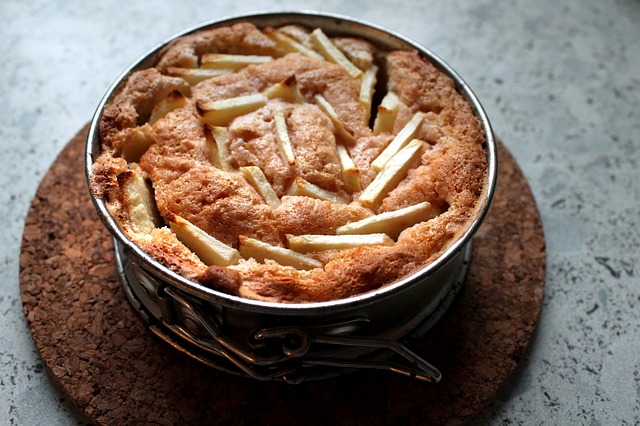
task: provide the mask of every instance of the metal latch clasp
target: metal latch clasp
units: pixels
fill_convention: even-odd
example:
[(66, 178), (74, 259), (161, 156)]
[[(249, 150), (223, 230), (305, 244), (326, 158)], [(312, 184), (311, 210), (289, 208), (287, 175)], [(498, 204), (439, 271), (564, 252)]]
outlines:
[[(280, 380), (294, 384), (304, 381), (306, 368), (327, 367), (350, 369), (372, 369), (385, 370), (427, 382), (440, 382), (441, 374), (438, 369), (399, 342), (380, 339), (339, 335), (329, 332), (330, 328), (323, 327), (317, 335), (313, 330), (300, 327), (273, 327), (260, 329), (250, 335), (248, 339), (249, 346), (248, 350), (226, 337), (220, 325), (213, 317), (206, 315), (198, 304), (193, 302), (179, 290), (169, 286), (163, 289), (163, 293), (169, 296), (185, 310), (189, 312), (191, 318), (196, 319), (211, 338), (203, 339), (194, 335), (189, 329), (178, 324), (164, 324), (172, 330), (201, 348), (225, 358), (247, 375), (260, 380)], [(386, 350), (402, 357), (406, 362), (402, 364), (376, 359), (354, 358), (331, 356), (332, 351), (312, 350), (314, 346), (323, 347), (332, 346), (353, 347), (373, 350)], [(349, 324), (336, 324), (338, 328), (349, 329)]]
[[(398, 342), (381, 339), (347, 336), (315, 335), (304, 329), (297, 327), (263, 328), (253, 335), (254, 341), (259, 342), (270, 340), (282, 340), (281, 348), (284, 355), (291, 359), (301, 358), (301, 366), (321, 366), (360, 369), (378, 369), (390, 371), (420, 380), (430, 382), (439, 382), (442, 376), (438, 369), (402, 344)], [(330, 357), (315, 357), (309, 352), (313, 344), (324, 345), (350, 346), (371, 349), (382, 349), (391, 351), (407, 360), (408, 366), (379, 360), (349, 359)]]

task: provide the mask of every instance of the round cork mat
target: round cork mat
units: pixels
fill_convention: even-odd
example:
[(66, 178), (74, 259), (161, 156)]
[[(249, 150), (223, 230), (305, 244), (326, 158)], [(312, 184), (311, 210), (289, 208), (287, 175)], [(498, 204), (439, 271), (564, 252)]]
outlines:
[(96, 424), (349, 424), (460, 424), (469, 420), (484, 407), (514, 369), (525, 350), (537, 322), (543, 296), (545, 269), (545, 243), (540, 217), (525, 178), (510, 153), (499, 144), (499, 182), (491, 211), (474, 239), (474, 249), (467, 281), (454, 305), (427, 335), (410, 343), (409, 347), (439, 368), (444, 376), (440, 384), (428, 384), (383, 371), (362, 371), (331, 379), (292, 385), (232, 376), (198, 363), (153, 336), (140, 316), (129, 304), (118, 278), (111, 238), (98, 219), (88, 195), (83, 170), (84, 128), (71, 140), (45, 176), (30, 207), (23, 236), (20, 263), (20, 284), (23, 307), (35, 344), (51, 376), (81, 412)]

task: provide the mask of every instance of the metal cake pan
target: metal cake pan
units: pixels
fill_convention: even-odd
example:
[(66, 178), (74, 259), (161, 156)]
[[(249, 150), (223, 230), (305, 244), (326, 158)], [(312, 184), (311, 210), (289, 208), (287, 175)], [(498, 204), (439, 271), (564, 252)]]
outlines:
[[(454, 81), (459, 92), (471, 106), (484, 131), (488, 167), (485, 185), (473, 217), (468, 226), (436, 259), (417, 272), (385, 287), (349, 298), (325, 302), (292, 304), (257, 301), (222, 293), (182, 277), (152, 258), (126, 237), (108, 210), (105, 201), (90, 195), (102, 223), (113, 236), (118, 269), (130, 301), (149, 323), (152, 331), (177, 349), (215, 368), (263, 380), (282, 380), (293, 383), (306, 379), (329, 377), (346, 369), (372, 368), (389, 370), (428, 381), (440, 381), (440, 372), (401, 344), (404, 337), (425, 333), (445, 312), (464, 280), (469, 262), (472, 238), (488, 211), (495, 189), (497, 174), (497, 159), (495, 139), (488, 117), (476, 96), (460, 76), (433, 52), (406, 37), (370, 23), (344, 16), (306, 11), (294, 12), (269, 12), (230, 17), (206, 23), (177, 34), (149, 51), (120, 75), (103, 97), (93, 117), (87, 139), (85, 157), (85, 172), (88, 180), (93, 162), (100, 153), (99, 123), (105, 106), (115, 95), (132, 72), (154, 66), (162, 49), (175, 39), (197, 31), (247, 21), (261, 27), (300, 24), (311, 28), (320, 27), (326, 34), (359, 37), (368, 40), (383, 50), (415, 49)], [(387, 354), (397, 354), (403, 363), (388, 362)]]

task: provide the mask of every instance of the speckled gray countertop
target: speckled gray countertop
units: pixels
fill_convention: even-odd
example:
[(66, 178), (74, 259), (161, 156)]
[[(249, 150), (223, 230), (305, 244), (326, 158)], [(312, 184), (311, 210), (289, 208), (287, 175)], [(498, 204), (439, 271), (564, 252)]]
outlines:
[[(495, 130), (514, 154), (529, 181), (538, 203), (546, 233), (548, 265), (543, 311), (529, 350), (511, 379), (476, 420), (476, 424), (638, 424), (640, 418), (640, 171), (640, 4), (639, 0), (527, 1), (363, 1), (308, 0), (304, 8), (353, 16), (399, 31), (432, 49), (464, 77), (486, 108)], [(156, 2), (4, 0), (0, 9), (0, 147), (0, 216), (4, 220), (0, 240), (0, 420), (1, 425), (64, 425), (85, 423), (72, 405), (66, 401), (46, 373), (33, 344), (21, 308), (18, 280), (20, 244), (27, 209), (41, 179), (67, 141), (89, 120), (104, 91), (126, 66), (147, 50), (174, 33), (212, 19), (251, 11), (299, 9), (297, 1), (208, 2), (200, 0)]]

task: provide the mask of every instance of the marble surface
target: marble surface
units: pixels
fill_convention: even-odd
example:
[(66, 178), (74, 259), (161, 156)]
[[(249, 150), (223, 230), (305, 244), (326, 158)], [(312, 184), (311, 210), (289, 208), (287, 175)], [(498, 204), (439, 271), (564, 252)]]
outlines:
[[(477, 424), (638, 424), (640, 420), (640, 171), (640, 2), (636, 0), (529, 1), (363, 1), (308, 0), (304, 8), (353, 16), (399, 31), (432, 49), (463, 76), (484, 104), (495, 130), (515, 156), (531, 184), (543, 219), (547, 241), (548, 265), (544, 305), (539, 324), (527, 354), (510, 380), (473, 422)], [(4, 221), (0, 241), (0, 425), (70, 425), (87, 423), (50, 380), (34, 347), (21, 308), (19, 292), (19, 255), (24, 219), (39, 182), (66, 142), (89, 120), (108, 85), (138, 56), (174, 33), (211, 19), (260, 10), (299, 10), (298, 1), (207, 2), (190, 0), (159, 2), (4, 0), (0, 9), (0, 55), (3, 59), (0, 71), (0, 187), (0, 216)]]

